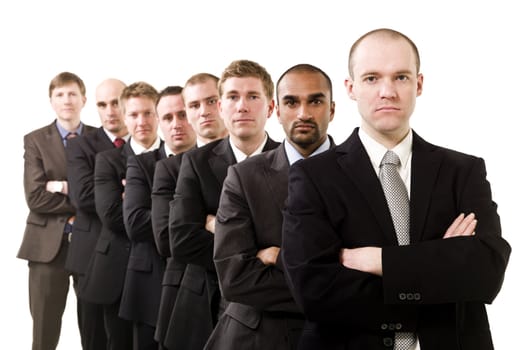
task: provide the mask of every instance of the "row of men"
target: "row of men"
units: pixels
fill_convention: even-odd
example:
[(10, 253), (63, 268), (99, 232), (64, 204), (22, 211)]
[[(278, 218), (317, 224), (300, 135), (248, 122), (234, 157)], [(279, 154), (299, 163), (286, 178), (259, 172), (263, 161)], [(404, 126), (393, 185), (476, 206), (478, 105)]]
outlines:
[[(29, 260), (30, 309), (33, 319), (33, 349), (55, 349), (60, 335), (61, 319), (72, 273), (76, 295), (82, 349), (375, 349), (380, 348), (411, 349), (493, 348), (483, 303), (492, 302), (501, 286), (511, 247), (501, 237), (499, 223), (481, 159), (430, 145), (409, 128), (409, 120), (423, 82), (416, 45), (405, 35), (385, 28), (367, 33), (351, 47), (349, 61), (350, 77), (346, 82), (347, 94), (358, 103), (363, 122), (339, 147), (326, 132), (335, 112), (331, 80), (320, 68), (304, 63), (287, 69), (276, 82), (276, 107), (273, 80), (264, 67), (250, 60), (233, 61), (218, 78), (206, 72), (192, 76), (183, 87), (172, 86), (158, 92), (144, 81), (128, 85), (110, 78), (96, 88), (96, 101), (102, 125), (98, 130), (79, 121), (87, 95), (82, 80), (71, 72), (60, 73), (50, 84), (49, 95), (58, 119), (51, 124), (26, 135), (24, 184), (30, 213), (19, 257)], [(271, 139), (264, 128), (274, 109), (286, 135), (282, 144)]]

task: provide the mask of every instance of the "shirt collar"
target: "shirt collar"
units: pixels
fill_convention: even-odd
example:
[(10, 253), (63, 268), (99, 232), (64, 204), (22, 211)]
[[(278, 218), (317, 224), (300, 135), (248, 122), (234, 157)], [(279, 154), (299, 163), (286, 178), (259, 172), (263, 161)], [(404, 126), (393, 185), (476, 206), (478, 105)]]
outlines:
[(159, 137), (160, 136), (158, 136), (153, 144), (149, 148), (145, 148), (134, 140), (132, 137), (130, 140), (130, 145), (135, 155), (152, 151), (159, 148), (161, 141)]
[(267, 132), (263, 141), (252, 154), (248, 155), (247, 155), (236, 147), (232, 141), (232, 137), (229, 137), (229, 143), (233, 151), (237, 163), (238, 163), (244, 160), (249, 157), (262, 153), (264, 147), (268, 139), (268, 137)]
[[(65, 140), (70, 131), (69, 131), (62, 127), (58, 121), (57, 119), (56, 124), (56, 126), (58, 131), (61, 136), (62, 140)], [(82, 132), (83, 128), (83, 126), (82, 122), (80, 122), (78, 128), (71, 132), (75, 133), (80, 136)]]
[[(359, 137), (364, 146), (369, 157), (375, 169), (379, 169), (382, 159), (388, 150), (386, 147), (379, 143), (371, 137), (361, 128), (359, 128)], [(413, 138), (413, 132), (414, 131), (410, 130), (405, 138), (391, 150), (396, 153), (399, 157), (401, 162), (401, 168), (404, 169), (406, 168), (411, 155)]]
[[(112, 143), (114, 142), (117, 137), (117, 136), (112, 133), (106, 129), (104, 127), (103, 130)], [(129, 141), (130, 136), (129, 134), (125, 134), (127, 135), (120, 137), (127, 142)]]
[[(295, 147), (291, 144), (289, 140), (285, 139), (284, 144), (286, 154), (289, 161), (290, 166), (291, 165), (300, 160), (305, 159), (303, 155), (301, 155)], [(310, 157), (323, 152), (329, 149), (331, 144), (330, 139), (330, 138), (326, 136), (326, 140), (313, 152), (307, 157)]]

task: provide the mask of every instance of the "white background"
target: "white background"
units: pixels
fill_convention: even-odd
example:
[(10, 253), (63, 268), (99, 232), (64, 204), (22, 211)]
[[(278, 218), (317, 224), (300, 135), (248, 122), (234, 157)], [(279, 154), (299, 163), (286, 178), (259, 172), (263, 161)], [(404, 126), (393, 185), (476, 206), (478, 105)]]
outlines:
[[(1, 171), (2, 206), (0, 210), (3, 240), (0, 249), (0, 311), (0, 349), (31, 349), (31, 320), (28, 307), (26, 262), (15, 258), (22, 237), (27, 210), (22, 186), (23, 164), (23, 135), (52, 121), (54, 117), (48, 98), (48, 87), (50, 79), (61, 71), (71, 71), (83, 78), (87, 87), (88, 102), (81, 116), (85, 123), (100, 126), (93, 98), (96, 85), (105, 78), (116, 77), (128, 83), (144, 79), (160, 90), (168, 85), (182, 85), (190, 75), (204, 71), (218, 75), (232, 60), (245, 58), (257, 61), (267, 68), (275, 80), (287, 67), (304, 62), (314, 64), (326, 71), (333, 80), (336, 115), (329, 131), (340, 144), (360, 122), (355, 105), (345, 94), (343, 82), (347, 74), (347, 56), (350, 45), (362, 33), (378, 27), (390, 27), (401, 31), (414, 40), (421, 52), (424, 88), (412, 120), (413, 128), (428, 141), (482, 157), (486, 160), (488, 176), (502, 221), (503, 236), (512, 244), (513, 251), (501, 293), (488, 309), (496, 349), (518, 349), (522, 347), (526, 310), (524, 300), (526, 255), (523, 251), (526, 188), (521, 183), (525, 178), (517, 169), (526, 167), (520, 142), (526, 127), (527, 62), (525, 13), (516, 1), (443, 1), (439, 2), (385, 1), (273, 1), (156, 1), (81, 1), (3, 1), (0, 7), (0, 110), (2, 117), (1, 146), (5, 171)], [(75, 313), (75, 297), (71, 293), (63, 321), (63, 332), (58, 348), (62, 350), (80, 349)], [(282, 141), (283, 135), (274, 115), (266, 127), (274, 139)]]

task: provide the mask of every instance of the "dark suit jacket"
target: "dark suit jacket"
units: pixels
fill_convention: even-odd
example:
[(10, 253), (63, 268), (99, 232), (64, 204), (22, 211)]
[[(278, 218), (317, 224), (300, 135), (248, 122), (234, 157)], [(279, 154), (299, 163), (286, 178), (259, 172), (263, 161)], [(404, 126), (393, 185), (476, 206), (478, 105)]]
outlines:
[[(24, 136), (24, 186), (26, 201), (30, 211), (27, 220), (23, 239), (17, 257), (31, 261), (47, 263), (53, 260), (59, 251), (63, 237), (64, 228), (68, 218), (75, 214), (75, 209), (66, 195), (59, 193), (53, 193), (46, 191), (46, 182), (51, 181), (67, 181), (67, 174), (65, 148), (60, 134), (56, 126), (56, 120), (51, 123)], [(83, 135), (94, 128), (84, 124), (83, 129)]]
[[(181, 332), (179, 338), (191, 349), (202, 348), (211, 332), (214, 325), (216, 303), (213, 299), (218, 296), (217, 278), (213, 262), (213, 234), (205, 229), (206, 218), (208, 214), (216, 215), (223, 181), (227, 173), (228, 166), (236, 162), (233, 152), (229, 144), (229, 139), (225, 138), (208, 144), (197, 149), (189, 151), (184, 154), (176, 188), (174, 199), (170, 204), (169, 227), (173, 258), (188, 264), (181, 285), (175, 307), (174, 314), (177, 319), (170, 320), (174, 325), (176, 331)], [(280, 144), (268, 138), (264, 151), (276, 148)], [(190, 321), (185, 318), (193, 313), (194, 317)]]
[(178, 341), (172, 338), (173, 333), (169, 327), (170, 318), (172, 313), (182, 277), (186, 268), (186, 264), (177, 261), (171, 257), (169, 239), (168, 225), (169, 217), (169, 203), (173, 199), (175, 191), (177, 179), (183, 154), (181, 153), (168, 158), (158, 161), (155, 169), (151, 195), (152, 203), (151, 215), (154, 238), (157, 248), (159, 254), (167, 258), (165, 271), (163, 276), (161, 298), (157, 323), (156, 328), (155, 339), (162, 344), (169, 343), (175, 343)]
[(102, 151), (115, 148), (113, 144), (106, 134), (103, 128), (98, 129), (79, 137), (69, 140), (66, 150), (68, 174), (68, 183), (69, 197), (71, 201), (76, 208), (76, 216), (68, 252), (66, 263), (66, 269), (78, 275), (84, 275), (93, 252), (101, 230), (102, 224), (95, 211), (94, 184), (95, 155)]
[[(256, 341), (258, 349), (295, 348), (295, 340), (302, 328), (302, 322), (297, 322), (298, 328), (289, 330), (289, 337), (282, 336), (284, 327), (289, 323), (276, 320), (292, 318), (303, 320), (303, 315), (294, 300), (285, 279), (280, 254), (275, 265), (265, 265), (256, 255), (258, 251), (272, 246), (281, 247), (282, 241), (282, 212), (287, 194), (287, 187), (289, 164), (283, 142), (278, 148), (229, 167), (223, 186), (216, 221), (216, 232), (214, 236), (214, 260), (223, 297), (230, 303), (223, 316), (233, 318), (240, 322), (239, 327), (233, 327), (231, 322), (220, 322), (216, 327), (208, 343), (210, 349), (225, 349), (227, 344), (236, 344), (245, 349)], [(269, 324), (260, 326), (260, 322), (266, 322)]]
[[(422, 349), (493, 349), (484, 303), (491, 303), (501, 287), (510, 252), (510, 246), (501, 236), (501, 228), (482, 159), (432, 145), (414, 133), (412, 153), (410, 221), (411, 245), (398, 247), (394, 228), (380, 182), (356, 131), (348, 140), (333, 150), (296, 164), (290, 169), (288, 205), (285, 211), (282, 252), (284, 264), (294, 290), (294, 296), (308, 319), (300, 349), (382, 349), (393, 344), (394, 330), (416, 332)], [(346, 268), (338, 262), (340, 248), (353, 248), (363, 246), (382, 246), (383, 277)], [(454, 218), (463, 213), (475, 212), (478, 221), (476, 236), (441, 239)]]
[(85, 283), (81, 288), (81, 297), (91, 302), (101, 304), (113, 304), (119, 301), (122, 292), (130, 250), (130, 243), (125, 228), (123, 219), (122, 198), (124, 188), (122, 181), (126, 176), (126, 166), (127, 158), (134, 154), (129, 142), (121, 147), (101, 152), (96, 155), (94, 178), (95, 206), (97, 214), (102, 223), (102, 228), (86, 273)]
[(125, 281), (120, 308), (119, 315), (126, 319), (144, 323), (155, 327), (160, 303), (162, 277), (165, 266), (165, 259), (158, 254), (155, 245), (152, 228), (151, 211), (151, 193), (155, 167), (157, 161), (167, 157), (162, 142), (159, 148), (151, 152), (130, 156), (127, 162), (125, 193), (123, 204), (123, 214), (126, 231), (131, 242), (131, 251), (128, 261)]

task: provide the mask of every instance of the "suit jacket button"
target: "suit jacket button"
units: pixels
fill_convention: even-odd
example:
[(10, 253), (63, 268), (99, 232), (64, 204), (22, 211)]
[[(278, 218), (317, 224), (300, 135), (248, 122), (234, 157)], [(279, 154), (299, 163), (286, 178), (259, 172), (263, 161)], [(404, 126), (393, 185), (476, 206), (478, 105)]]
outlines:
[(399, 296), (399, 300), (403, 301), (406, 300), (406, 294), (404, 293), (400, 293)]
[(414, 294), (412, 293), (408, 293), (406, 296), (407, 300), (412, 301), (410, 300), (414, 300)]
[(381, 330), (387, 330), (388, 329), (388, 325), (386, 323), (382, 323), (384, 324), (381, 324)]
[(384, 338), (383, 339), (383, 345), (387, 347), (389, 347), (393, 346), (393, 339), (388, 337)]
[(402, 324), (400, 323), (396, 323), (395, 326), (396, 331), (397, 330), (401, 330), (402, 328)]
[(390, 323), (388, 327), (390, 331), (391, 329), (391, 331), (395, 330), (395, 325), (392, 323)]
[(421, 296), (420, 293), (415, 293), (414, 296), (414, 300), (418, 301), (421, 300)]

